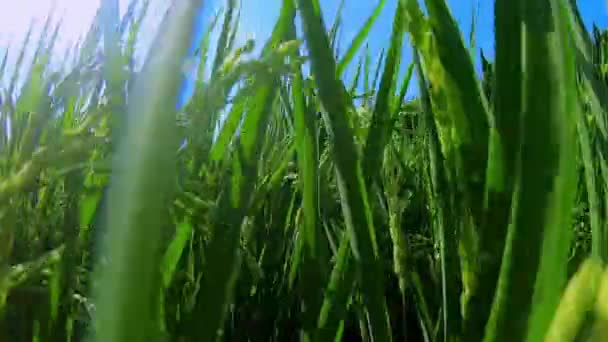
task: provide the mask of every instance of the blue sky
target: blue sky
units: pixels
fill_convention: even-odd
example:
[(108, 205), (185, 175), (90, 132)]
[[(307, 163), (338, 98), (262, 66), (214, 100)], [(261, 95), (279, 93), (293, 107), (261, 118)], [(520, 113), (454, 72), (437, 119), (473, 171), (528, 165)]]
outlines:
[[(58, 14), (63, 17), (63, 25), (57, 46), (58, 56), (78, 40), (86, 31), (101, 0), (22, 0), (10, 2), (0, 13), (0, 52), (10, 44), (14, 46), (21, 42), (31, 21), (38, 29), (42, 24), (54, 2)], [(476, 44), (488, 57), (493, 58), (493, 0), (447, 0), (453, 14), (463, 31), (463, 35), (467, 42), (473, 14), (477, 16)], [(281, 0), (241, 0), (242, 4), (239, 41), (244, 42), (247, 37), (255, 38), (259, 46), (263, 45), (263, 41), (268, 37), (279, 14)], [(341, 38), (343, 48), (347, 45), (363, 24), (379, 0), (345, 0)], [(388, 45), (394, 11), (398, 0), (388, 0), (386, 5), (369, 36), (368, 43), (372, 57), (377, 57), (383, 47)], [(577, 0), (586, 24), (596, 23), (604, 29), (608, 22), (608, 13), (605, 0)], [(157, 28), (159, 19), (169, 3), (169, 0), (152, 0), (151, 14), (144, 23), (143, 30), (145, 34), (144, 40), (149, 40)], [(320, 0), (326, 23), (331, 23), (335, 18), (341, 0)], [(209, 17), (223, 4), (225, 0), (206, 0), (206, 11)], [(403, 56), (405, 68), (411, 59), (411, 50), (405, 47)], [(126, 8), (128, 0), (120, 0), (121, 12)], [(15, 49), (11, 49), (10, 60), (16, 57)]]
[[(477, 49), (483, 49), (485, 56), (493, 60), (494, 55), (493, 46), (494, 33), (493, 29), (494, 13), (493, 5), (494, 1), (488, 0), (446, 0), (453, 14), (459, 24), (466, 42), (469, 43), (469, 34), (473, 16), (477, 17), (475, 38)], [(241, 19), (241, 27), (245, 30), (255, 33), (256, 38), (266, 38), (270, 34), (273, 24), (278, 16), (281, 0), (243, 0), (243, 7)], [(342, 47), (345, 48), (365, 22), (380, 0), (345, 0), (342, 16)], [(382, 49), (388, 47), (393, 17), (398, 0), (388, 0), (369, 36), (368, 43), (372, 57), (378, 57)], [(578, 0), (579, 7), (585, 22), (589, 29), (593, 23), (604, 29), (608, 23), (608, 14), (605, 1), (597, 0)], [(334, 22), (341, 0), (320, 0), (326, 25)], [(403, 55), (402, 76), (412, 58), (411, 49), (406, 44)], [(415, 85), (410, 90), (410, 96), (415, 93)]]

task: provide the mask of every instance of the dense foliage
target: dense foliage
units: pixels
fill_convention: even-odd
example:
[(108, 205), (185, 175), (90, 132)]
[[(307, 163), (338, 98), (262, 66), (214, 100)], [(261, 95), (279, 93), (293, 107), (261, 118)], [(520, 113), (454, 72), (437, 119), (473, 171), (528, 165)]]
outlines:
[[(268, 40), (236, 45), (240, 11), (235, 0), (228, 0), (200, 41), (197, 85), (190, 101), (176, 111), (183, 66), (203, 0), (176, 0), (164, 20), (141, 69), (133, 56), (149, 1), (135, 1), (121, 20), (109, 25), (105, 0), (90, 32), (57, 69), (48, 62), (58, 32), (49, 19), (37, 43), (29, 32), (14, 66), (0, 65), (0, 79), (10, 80), (0, 93), (0, 163), (0, 341), (81, 341), (87, 333), (98, 341), (379, 341), (402, 340), (447, 341), (603, 341), (608, 335), (608, 271), (602, 271), (608, 256), (608, 165), (604, 156), (608, 140), (607, 34), (597, 28), (587, 33), (573, 0), (495, 0), (495, 62), (481, 56), (482, 74), (475, 73), (476, 47), (467, 45), (444, 0), (424, 0), (425, 12), (417, 0), (400, 0), (394, 15), (390, 44), (375, 63), (364, 49), (365, 38), (387, 1), (381, 0), (352, 42), (338, 41), (341, 16), (326, 24), (318, 0), (283, 0), (280, 15)], [(31, 66), (22, 62), (25, 49), (37, 47)], [(405, 44), (413, 45), (414, 61), (407, 61), (401, 56)], [(420, 96), (406, 101), (406, 93), (415, 79)]]

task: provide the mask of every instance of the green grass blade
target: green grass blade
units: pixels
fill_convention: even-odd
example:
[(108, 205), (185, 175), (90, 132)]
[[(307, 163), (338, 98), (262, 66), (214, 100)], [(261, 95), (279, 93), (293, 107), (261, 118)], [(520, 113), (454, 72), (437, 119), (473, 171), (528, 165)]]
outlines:
[(0, 80), (3, 80), (4, 78), (4, 73), (5, 75), (7, 65), (10, 48), (11, 48), (11, 44), (9, 42), (3, 54), (2, 62), (0, 64)]
[(586, 113), (582, 113), (577, 118), (578, 135), (582, 160), (584, 171), (585, 185), (587, 193), (587, 199), (589, 207), (589, 211), (592, 243), (591, 254), (599, 260), (607, 260), (608, 254), (608, 246), (606, 246), (606, 239), (603, 227), (603, 219), (601, 209), (601, 202), (602, 198), (600, 189), (597, 182), (598, 168), (595, 163), (594, 146), (591, 141), (593, 137), (590, 130), (589, 124), (586, 119)]
[[(391, 330), (387, 314), (387, 309), (383, 291), (382, 272), (379, 264), (375, 230), (370, 210), (368, 197), (361, 165), (347, 116), (347, 99), (344, 85), (337, 79), (336, 66), (325, 31), (321, 15), (316, 15), (312, 2), (308, 0), (298, 0), (299, 8), (302, 17), (305, 36), (311, 58), (312, 71), (319, 89), (319, 97), (326, 111), (325, 121), (331, 132), (334, 145), (333, 158), (335, 162), (343, 213), (356, 261), (359, 265), (363, 295), (373, 336), (376, 341), (391, 341)], [(339, 147), (340, 151), (334, 150)]]
[(361, 74), (363, 63), (361, 60), (358, 64), (353, 77), (349, 91), (349, 93), (351, 96), (351, 98), (354, 98), (354, 96), (360, 81)]
[(345, 0), (340, 0), (340, 4), (338, 5), (338, 9), (336, 13), (336, 16), (332, 25), (329, 31), (329, 38), (332, 50), (337, 55), (339, 54), (338, 49), (338, 42), (339, 44), (338, 34), (341, 27), (342, 21), (342, 14), (344, 7)]
[(363, 75), (364, 75), (363, 86), (364, 94), (365, 98), (364, 99), (363, 104), (366, 108), (370, 108), (369, 104), (369, 100), (371, 97), (371, 93), (369, 80), (370, 74), (371, 57), (369, 49), (369, 45), (366, 45), (364, 52)]
[[(526, 1), (521, 9), (524, 22), (524, 52), (523, 101), (521, 163), (514, 200), (515, 207), (500, 274), (497, 293), (484, 341), (542, 340), (557, 306), (566, 278), (566, 269), (571, 233), (569, 225), (576, 186), (576, 127), (575, 117), (578, 113), (576, 94), (574, 55), (567, 47), (571, 42), (561, 2), (549, 0)], [(519, 8), (508, 7), (513, 12)]]
[(591, 141), (594, 137), (594, 127), (598, 128), (601, 141), (608, 139), (608, 131), (605, 112), (608, 108), (608, 89), (605, 83), (599, 79), (592, 63), (592, 53), (598, 49), (592, 46), (589, 35), (585, 27), (575, 2), (571, 2), (569, 7), (573, 10), (567, 12), (578, 52), (577, 59), (579, 70), (582, 75), (582, 83), (581, 98), (588, 100), (590, 114), (593, 122), (587, 122), (587, 113), (583, 113), (578, 119), (579, 135), (589, 204), (592, 235), (592, 254), (604, 261), (608, 261), (608, 232), (604, 224), (605, 216), (601, 214), (601, 196), (595, 180), (597, 165), (594, 153), (594, 145)]
[[(39, 143), (46, 122), (50, 117), (51, 98), (48, 96), (52, 82), (45, 73), (49, 62), (50, 56), (57, 38), (59, 30), (61, 26), (61, 20), (52, 30), (51, 23), (52, 15), (49, 15), (42, 30), (33, 58), (26, 81), (17, 100), (16, 107), (17, 114), (16, 118), (25, 120), (25, 115), (29, 115), (26, 127), (20, 134), (19, 153), (16, 157), (16, 165), (20, 165), (25, 160), (30, 157), (32, 153)], [(49, 31), (51, 34), (49, 38)]]
[(391, 35), (391, 40), (377, 96), (363, 155), (363, 168), (368, 181), (368, 186), (372, 183), (375, 178), (379, 176), (378, 171), (383, 163), (384, 149), (390, 137), (392, 119), (390, 109), (392, 95), (394, 92), (396, 76), (400, 68), (400, 59), (405, 26), (403, 21), (401, 4), (399, 2), (394, 18), (393, 27)]
[[(440, 99), (442, 91), (447, 98), (450, 114), (458, 137), (455, 143), (458, 150), (458, 158), (462, 158), (457, 164), (457, 176), (467, 189), (468, 204), (476, 221), (481, 221), (479, 217), (483, 195), (488, 153), (488, 122), (489, 116), (487, 106), (474, 70), (470, 55), (466, 49), (455, 21), (443, 0), (426, 0), (429, 13), (429, 23), (433, 32), (433, 36), (437, 38), (435, 57), (430, 56), (433, 48), (429, 47), (429, 53), (422, 55), (424, 62), (436, 64), (431, 59), (436, 58), (444, 71), (428, 73), (429, 80), (437, 94), (430, 96)], [(435, 115), (445, 115), (437, 112), (447, 110), (438, 103)]]
[(238, 128), (238, 126), (241, 122), (244, 109), (248, 102), (248, 98), (244, 97), (234, 104), (229, 113), (216, 140), (211, 149), (210, 154), (210, 159), (217, 161), (221, 159), (234, 136)]
[[(421, 92), (421, 108), (423, 115), (423, 124), (428, 146), (429, 175), (430, 179), (431, 209), (436, 213), (433, 221), (439, 250), (441, 294), (441, 315), (440, 320), (444, 341), (448, 339), (452, 326), (459, 323), (456, 316), (458, 307), (455, 303), (455, 294), (458, 290), (448, 284), (449, 275), (453, 275), (458, 270), (453, 267), (455, 256), (455, 241), (448, 239), (448, 234), (446, 227), (449, 217), (451, 189), (448, 185), (446, 171), (441, 162), (442, 156), (439, 136), (433, 116), (432, 105), (425, 74), (417, 51), (414, 51), (414, 61), (416, 68), (419, 88)], [(454, 328), (455, 333), (459, 330)]]
[[(552, 114), (557, 122), (557, 127), (548, 126), (557, 132), (560, 159), (556, 166), (559, 170), (550, 204), (550, 216), (545, 228), (538, 274), (536, 280), (527, 341), (539, 341), (544, 339), (553, 318), (567, 282), (568, 273), (567, 266), (573, 234), (571, 227), (571, 213), (575, 202), (578, 177), (576, 163), (578, 149), (576, 135), (577, 116), (582, 115), (576, 86), (576, 63), (575, 52), (569, 48), (574, 42), (568, 19), (570, 8), (565, 0), (548, 0), (547, 15), (554, 15), (553, 25), (544, 26), (552, 21), (530, 26), (531, 30), (540, 29), (549, 29), (551, 33), (547, 38), (542, 31), (542, 40), (547, 43), (550, 59), (539, 67), (540, 80), (543, 74), (550, 75), (555, 78), (546, 80), (560, 86), (559, 91), (551, 95), (556, 96), (555, 109)], [(543, 20), (537, 16), (538, 6), (528, 3), (530, 17), (525, 25), (530, 25), (530, 20)], [(534, 108), (530, 115), (537, 115), (537, 111), (546, 108), (535, 93), (534, 100), (539, 106), (532, 105), (528, 99), (527, 105)], [(533, 79), (536, 66), (527, 66), (526, 70)], [(535, 38), (528, 41), (529, 33), (525, 31), (526, 43), (535, 44)], [(537, 45), (540, 51), (530, 50), (537, 57), (544, 47)], [(536, 92), (524, 84), (525, 91)], [(554, 101), (550, 96), (545, 100)], [(526, 50), (531, 48), (526, 44)]]
[(340, 60), (337, 66), (337, 76), (341, 77), (347, 66), (348, 66), (367, 37), (370, 31), (385, 5), (386, 0), (382, 0), (375, 6), (374, 10), (363, 26), (359, 31), (347, 49), (345, 54)]
[[(417, 2), (405, 0), (404, 5), (410, 33), (415, 46), (420, 52), (425, 73), (428, 78), (431, 103), (444, 158), (447, 176), (454, 189), (453, 198), (454, 208), (448, 222), (456, 220), (453, 224), (458, 228), (458, 246), (460, 257), (463, 290), (461, 296), (461, 303), (466, 314), (470, 299), (478, 289), (479, 257), (479, 239), (483, 226), (483, 212), (485, 181), (488, 156), (489, 122), (491, 118), (469, 53), (465, 47), (459, 30), (444, 0), (425, 0), (429, 14), (428, 21), (424, 16)], [(450, 333), (457, 335), (460, 324), (451, 324)], [(450, 314), (450, 319), (460, 319), (454, 314)], [(445, 232), (447, 238), (452, 232)], [(455, 312), (452, 305), (449, 309)]]
[(380, 70), (382, 70), (383, 63), (385, 60), (385, 49), (383, 48), (380, 52), (380, 53), (376, 62), (376, 69), (374, 72), (374, 76), (371, 84), (370, 85), (373, 90), (374, 93), (376, 88), (377, 87), (380, 74)]
[(608, 110), (608, 89), (605, 83), (600, 80), (594, 70), (592, 58), (594, 48), (589, 34), (586, 29), (575, 1), (570, 0), (570, 7), (572, 10), (568, 12), (569, 22), (573, 31), (574, 40), (577, 51), (577, 60), (583, 79), (583, 87), (589, 98), (592, 113), (596, 123), (602, 134), (604, 139), (608, 139), (608, 124), (606, 121), (606, 117), (603, 113)]
[(119, 43), (120, 32), (119, 31), (119, 4), (117, 0), (103, 0), (101, 7), (103, 28), (103, 39), (104, 53), (106, 61), (103, 65), (104, 79), (106, 82), (108, 102), (110, 107), (110, 111), (115, 114), (111, 118), (113, 128), (113, 138), (119, 142), (121, 138), (120, 134), (125, 116), (118, 116), (124, 106), (123, 91), (124, 93), (124, 86), (122, 70), (122, 52)]
[(403, 102), (407, 93), (413, 75), (415, 63), (412, 62), (408, 67), (406, 74), (402, 82), (398, 96), (395, 99), (392, 105), (393, 113), (392, 118), (396, 118), (400, 111), (401, 111)]
[(340, 242), (336, 256), (336, 262), (330, 276), (329, 282), (326, 289), (323, 303), (318, 320), (318, 328), (315, 341), (330, 341), (335, 340), (339, 332), (340, 323), (344, 320), (356, 277), (356, 270), (354, 262), (351, 255), (352, 252), (350, 247), (348, 234), (345, 232)]
[[(260, 145), (256, 143), (256, 139), (260, 141), (267, 125), (267, 116), (272, 109), (276, 87), (270, 80), (258, 80), (258, 92), (244, 121), (240, 139), (236, 141), (239, 147), (232, 166), (232, 179), (220, 200), (215, 218), (218, 223), (214, 230), (213, 235), (205, 250), (206, 270), (206, 275), (203, 279), (196, 301), (197, 305), (192, 315), (194, 321), (190, 322), (194, 340), (201, 341), (216, 341), (225, 320), (227, 307), (231, 300), (240, 263), (239, 250), (238, 246), (243, 218), (246, 214), (249, 204), (249, 195), (254, 189)], [(204, 326), (200, 327), (200, 322), (204, 322)]]
[(230, 29), (233, 24), (233, 16), (234, 10), (236, 6), (236, 0), (228, 0), (228, 5), (223, 19), (222, 30), (219, 36), (211, 71), (212, 75), (218, 70), (227, 56), (229, 51), (227, 48), (229, 41)]
[(485, 213), (485, 225), (480, 235), (480, 254), (485, 256), (481, 261), (478, 279), (478, 291), (472, 294), (465, 316), (465, 333), (468, 340), (481, 340), (486, 323), (489, 316), (498, 279), (508, 229), (516, 170), (516, 164), (520, 143), (519, 133), (522, 108), (522, 90), (523, 74), (521, 57), (522, 31), (521, 14), (515, 9), (522, 4), (517, 0), (497, 0), (495, 4), (496, 20), (495, 24), (496, 44), (495, 81), (492, 86), (494, 110), (494, 123), (490, 130), (490, 146), (487, 173)]
[[(232, 161), (232, 176), (219, 200), (217, 211), (214, 215), (217, 223), (213, 231), (213, 235), (208, 243), (205, 251), (206, 269), (196, 300), (196, 305), (188, 323), (191, 330), (192, 339), (198, 341), (216, 341), (220, 337), (226, 316), (228, 306), (231, 302), (240, 264), (239, 243), (243, 221), (251, 203), (251, 194), (254, 190), (261, 153), (270, 115), (278, 102), (278, 77), (262, 69), (254, 80), (257, 92), (248, 107), (239, 138), (235, 142), (237, 146), (236, 154)], [(278, 44), (284, 41), (288, 26), (294, 15), (293, 11), (283, 11), (270, 40), (263, 51), (268, 55), (272, 52), (271, 47), (276, 46), (279, 51), (282, 47)]]
[(476, 43), (476, 27), (479, 11), (479, 1), (475, 0), (472, 4), (471, 19), (471, 24), (469, 32), (469, 40), (470, 42), (469, 47), (469, 51), (474, 64), (475, 57)]
[(191, 237), (193, 228), (189, 222), (185, 221), (177, 225), (175, 236), (169, 245), (163, 257), (161, 269), (164, 288), (170, 287), (169, 286), (177, 269), (178, 263), (188, 242)]
[(22, 45), (17, 58), (11, 78), (9, 84), (7, 95), (12, 96), (17, 85), (18, 77), (19, 77), (23, 61), (32, 36), (33, 28), (33, 22), (31, 22), (29, 26)]
[[(325, 262), (328, 253), (327, 246), (322, 239), (323, 236), (318, 216), (319, 208), (318, 198), (319, 194), (318, 187), (319, 182), (318, 167), (319, 160), (318, 155), (316, 117), (306, 104), (301, 71), (297, 69), (293, 78), (292, 97), (294, 102), (295, 132), (299, 169), (301, 173), (302, 203), (304, 224), (300, 230), (303, 240), (303, 275), (302, 280), (304, 284), (305, 317), (304, 328), (308, 338), (312, 337), (321, 307), (323, 295)], [(291, 27), (292, 38), (295, 38), (295, 26)], [(293, 5), (293, 1), (285, 0), (289, 3)]]
[(588, 313), (592, 311), (596, 301), (602, 278), (602, 267), (598, 261), (593, 259), (588, 259), (582, 264), (577, 272), (573, 277), (565, 290), (550, 327), (544, 339), (546, 341), (566, 342), (575, 341), (580, 332), (580, 329)]
[[(200, 47), (200, 59), (198, 68), (197, 73), (197, 81), (200, 85), (205, 77), (205, 71), (207, 64), (208, 54), (211, 35), (215, 28), (219, 20), (219, 13), (216, 14), (211, 21), (203, 37)], [(196, 89), (194, 94), (193, 101), (196, 97)], [(197, 89), (201, 89), (203, 87), (197, 87)]]
[(234, 24), (229, 35), (228, 42), (226, 46), (226, 51), (231, 51), (233, 50), (237, 35), (239, 31), (239, 27), (241, 22), (241, 6), (242, 2), (240, 0), (237, 6), (237, 13), (234, 20)]

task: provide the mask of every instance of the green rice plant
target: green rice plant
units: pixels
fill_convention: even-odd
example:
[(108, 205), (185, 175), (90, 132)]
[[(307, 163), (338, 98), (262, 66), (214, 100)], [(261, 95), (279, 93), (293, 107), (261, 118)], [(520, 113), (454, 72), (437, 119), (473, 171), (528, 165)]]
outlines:
[[(604, 272), (608, 169), (606, 162), (606, 31), (587, 32), (574, 2), (565, 0), (495, 1), (495, 61), (482, 57), (482, 75), (475, 72), (477, 19), (471, 23), (469, 47), (444, 0), (400, 0), (394, 10), (390, 42), (375, 54), (367, 45), (372, 26), (389, 6), (379, 0), (351, 42), (340, 39), (348, 3), (344, 1), (329, 28), (320, 1), (284, 0), (270, 38), (239, 45), (241, 9), (237, 1), (228, 0), (196, 38), (201, 40), (198, 56), (192, 48), (192, 22), (203, 2), (177, 0), (167, 15), (141, 70), (132, 62), (140, 50), (141, 26), (150, 1), (131, 1), (124, 17), (118, 17), (114, 1), (104, 2), (89, 32), (56, 71), (46, 60), (59, 32), (49, 18), (40, 39), (30, 33), (23, 50), (33, 47), (36, 58), (30, 63), (16, 51), (17, 65), (0, 64), (0, 73), (9, 83), (0, 85), (0, 95), (16, 95), (1, 103), (0, 170), (0, 341), (79, 341), (88, 338), (97, 340), (256, 341), (422, 340), (429, 341), (555, 341), (602, 340), (607, 328)], [(184, 57), (198, 65), (194, 94), (186, 104), (179, 87)], [(409, 42), (415, 51), (413, 61), (406, 60), (402, 52)], [(415, 98), (408, 97), (415, 71), (418, 91)], [(96, 249), (104, 226), (109, 230), (99, 253)], [(108, 209), (102, 193), (110, 185)]]
[(316, 12), (311, 2), (305, 1), (299, 1), (300, 9), (303, 18), (305, 34), (311, 55), (312, 68), (319, 91), (320, 98), (326, 111), (325, 118), (326, 123), (335, 141), (333, 146), (340, 146), (341, 152), (332, 151), (336, 164), (337, 177), (341, 196), (343, 212), (349, 233), (354, 256), (361, 268), (365, 270), (361, 274), (362, 278), (361, 283), (371, 328), (371, 334), (378, 340), (390, 340), (391, 336), (386, 309), (385, 299), (382, 293), (382, 283), (379, 277), (378, 253), (373, 222), (369, 212), (368, 196), (358, 153), (350, 132), (346, 114), (347, 106), (344, 86), (336, 78), (335, 62), (330, 50), (327, 37), (323, 28), (323, 20), (320, 13)]
[(496, 57), (494, 81), (492, 92), (493, 113), (494, 121), (490, 126), (489, 149), (485, 202), (485, 226), (480, 235), (480, 265), (478, 278), (479, 288), (477, 293), (472, 294), (468, 309), (470, 313), (465, 315), (469, 317), (465, 324), (465, 334), (472, 340), (480, 340), (489, 313), (497, 282), (511, 213), (511, 207), (516, 171), (516, 160), (519, 151), (520, 137), (520, 115), (522, 108), (521, 90), (522, 86), (522, 64), (520, 60), (522, 38), (519, 28), (521, 24), (521, 14), (515, 10), (506, 10), (512, 7), (516, 8), (521, 5), (516, 2), (495, 1), (495, 11), (502, 14), (496, 16)]
[[(422, 123), (424, 128), (428, 151), (428, 172), (427, 191), (429, 195), (430, 208), (432, 215), (433, 237), (438, 246), (440, 274), (440, 292), (441, 303), (440, 308), (441, 316), (438, 320), (442, 328), (440, 332), (433, 333), (434, 336), (442, 336), (447, 340), (449, 333), (448, 329), (457, 324), (455, 320), (459, 317), (455, 316), (458, 306), (453, 300), (459, 289), (455, 287), (448, 288), (448, 279), (455, 278), (458, 271), (457, 265), (456, 245), (453, 240), (455, 232), (448, 232), (446, 226), (449, 221), (451, 208), (450, 197), (451, 188), (449, 186), (446, 170), (442, 164), (441, 146), (437, 128), (433, 119), (433, 111), (429, 93), (427, 91), (428, 84), (417, 52), (415, 52), (414, 58), (416, 65), (419, 86), (422, 92), (420, 105), (423, 115)], [(419, 289), (418, 300), (422, 302), (427, 301)], [(424, 304), (423, 309), (428, 316), (428, 310)]]

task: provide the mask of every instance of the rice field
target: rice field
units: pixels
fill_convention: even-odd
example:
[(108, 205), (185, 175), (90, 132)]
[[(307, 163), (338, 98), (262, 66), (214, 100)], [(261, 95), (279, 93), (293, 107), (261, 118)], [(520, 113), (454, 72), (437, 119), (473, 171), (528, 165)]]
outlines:
[[(57, 28), (47, 23), (40, 38), (29, 35), (21, 48), (12, 47), (0, 62), (0, 79), (10, 80), (0, 86), (0, 205), (0, 342), (99, 341), (103, 342), (194, 341), (484, 341), (608, 341), (608, 162), (608, 32), (598, 29), (586, 30), (574, 0), (495, 0), (495, 59), (490, 61), (463, 40), (468, 30), (458, 26), (445, 0), (399, 0), (393, 19), (389, 43), (375, 62), (366, 50), (366, 39), (385, 3), (381, 1), (352, 41), (339, 41), (340, 17), (328, 23), (317, 0), (282, 0), (280, 15), (269, 38), (237, 44), (240, 9), (236, 0), (227, 0), (205, 33), (197, 34), (204, 0), (175, 0), (164, 18), (141, 68), (132, 63), (149, 0), (134, 0), (124, 16), (107, 25), (112, 1), (103, 1), (92, 29), (58, 69), (49, 65), (49, 54), (57, 38)], [(183, 63), (197, 57), (198, 79), (191, 99), (183, 98)], [(24, 50), (33, 45), (36, 51), (31, 65), (24, 65)], [(412, 61), (402, 57), (403, 47), (410, 45), (415, 52)], [(16, 55), (16, 65), (7, 65), (7, 54)], [(415, 97), (406, 96), (412, 87), (419, 89)], [(474, 67), (481, 58), (481, 73)]]

